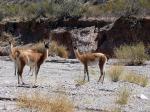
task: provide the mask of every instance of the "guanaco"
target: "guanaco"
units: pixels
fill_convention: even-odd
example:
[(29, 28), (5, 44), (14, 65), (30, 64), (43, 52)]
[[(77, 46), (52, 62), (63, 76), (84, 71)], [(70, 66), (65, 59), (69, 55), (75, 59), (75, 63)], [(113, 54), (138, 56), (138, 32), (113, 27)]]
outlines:
[(102, 83), (103, 83), (105, 74), (104, 68), (107, 61), (107, 56), (106, 58), (105, 54), (101, 53), (86, 53), (80, 54), (77, 48), (78, 47), (74, 47), (74, 52), (76, 57), (84, 66), (84, 80), (85, 82), (86, 75), (87, 73), (88, 81), (90, 81), (89, 77), (88, 66), (95, 65), (99, 65), (100, 73), (101, 73), (99, 78), (98, 83), (101, 79), (103, 75)]
[[(9, 56), (14, 63), (14, 67), (15, 71), (14, 73), (15, 77), (17, 73), (17, 67), (18, 69), (16, 62), (16, 56), (15, 55), (16, 51), (21, 50), (22, 52), (23, 49), (15, 47), (13, 45), (11, 41), (9, 41), (10, 47), (10, 51)], [(35, 68), (31, 66), (29, 71), (28, 74), (29, 75), (32, 70), (32, 74), (30, 75), (33, 75), (33, 68)]]
[(43, 64), (43, 63), (48, 56), (49, 42), (45, 43), (44, 41), (44, 50), (43, 48), (42, 52), (40, 52), (37, 50), (38, 51), (34, 50), (30, 49), (31, 50), (16, 50), (16, 52), (14, 54), (16, 58), (16, 62), (18, 69), (17, 68), (18, 80), (18, 84), (20, 84), (20, 78), (23, 85), (24, 83), (22, 77), (23, 70), (26, 64), (27, 65), (31, 67), (34, 67), (35, 71), (35, 83), (36, 85), (37, 77), (41, 64)]

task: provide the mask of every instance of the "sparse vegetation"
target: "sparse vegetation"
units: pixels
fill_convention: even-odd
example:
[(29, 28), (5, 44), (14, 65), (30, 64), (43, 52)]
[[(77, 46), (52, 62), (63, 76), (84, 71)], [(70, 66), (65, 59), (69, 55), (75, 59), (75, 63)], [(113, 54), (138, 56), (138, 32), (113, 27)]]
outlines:
[(143, 43), (138, 43), (140, 44), (132, 45), (123, 45), (116, 49), (115, 52), (116, 57), (121, 60), (124, 59), (125, 62), (130, 65), (139, 65), (144, 63), (148, 58), (148, 56), (145, 52), (145, 48)]
[(118, 99), (117, 99), (116, 103), (121, 104), (119, 105), (123, 105), (127, 104), (128, 100), (129, 100), (130, 94), (129, 90), (127, 88), (123, 88), (119, 93)]
[[(53, 55), (52, 56), (56, 55), (64, 58), (68, 58), (68, 53), (65, 47), (61, 45), (60, 46), (56, 43), (58, 42), (52, 41), (54, 42), (51, 42), (49, 50), (49, 55)], [(34, 44), (32, 48), (33, 49), (34, 49), (40, 52), (43, 52), (44, 46), (43, 42), (39, 42), (35, 44)]]
[(34, 44), (31, 49), (37, 50), (39, 52), (43, 52), (44, 48), (44, 43), (43, 42), (39, 42), (35, 44)]
[(60, 95), (56, 97), (51, 98), (47, 96), (37, 93), (34, 93), (29, 95), (26, 94), (19, 96), (19, 99), (17, 103), (18, 106), (24, 108), (28, 108), (32, 110), (43, 112), (74, 112), (74, 107), (70, 100), (68, 98), (64, 96), (60, 96)]
[(86, 82), (87, 84), (87, 81), (81, 80), (75, 80), (76, 84), (76, 86), (80, 86), (85, 84)]
[(113, 82), (117, 82), (119, 79), (123, 71), (123, 67), (118, 65), (117, 66), (113, 66), (109, 69), (108, 73), (110, 77)]
[(45, 0), (41, 2), (31, 2), (29, 6), (29, 4), (5, 4), (1, 5), (0, 3), (0, 14), (3, 14), (0, 17), (1, 21), (4, 17), (13, 17), (18, 16), (16, 17), (30, 18), (28, 19), (36, 17), (40, 15), (54, 16), (58, 17), (63, 16), (77, 16), (81, 14), (81, 6), (80, 2), (79, 2), (76, 0), (68, 0), (57, 2), (53, 1), (55, 0), (47, 1), (49, 0)]
[(70, 16), (93, 16), (108, 15), (113, 15), (138, 14), (138, 13), (143, 14), (149, 14), (150, 2), (149, 0), (111, 0), (104, 4), (93, 5), (89, 4), (84, 4), (81, 2), (77, 0), (62, 0), (58, 1), (54, 0), (44, 0), (40, 2), (34, 2), (19, 4), (20, 3), (12, 4), (0, 4), (0, 20), (1, 20), (6, 17), (13, 17), (17, 16), (18, 17), (29, 18), (33, 18), (40, 15), (45, 15), (49, 17), (53, 17)]
[(148, 77), (144, 75), (143, 77), (143, 75), (139, 75), (133, 72), (129, 72), (127, 75), (126, 73), (123, 79), (123, 80), (128, 82), (137, 84), (144, 87), (148, 84)]
[(122, 108), (115, 108), (115, 109), (110, 112), (122, 112), (121, 109)]
[[(87, 16), (92, 16), (96, 17), (94, 16), (105, 15), (113, 15), (117, 16), (124, 15), (132, 15), (143, 14), (141, 15), (146, 14), (150, 12), (148, 10), (150, 6), (150, 2), (147, 0), (111, 0), (109, 1), (108, 2), (104, 4), (94, 5), (85, 5), (83, 9), (84, 9), (84, 14)], [(144, 12), (146, 13), (143, 13)]]
[(53, 43), (52, 41), (49, 49), (49, 54), (53, 56), (54, 55), (56, 55), (64, 58), (68, 58), (68, 51), (65, 49), (67, 48), (61, 45), (60, 46), (56, 43), (58, 42), (53, 41)]

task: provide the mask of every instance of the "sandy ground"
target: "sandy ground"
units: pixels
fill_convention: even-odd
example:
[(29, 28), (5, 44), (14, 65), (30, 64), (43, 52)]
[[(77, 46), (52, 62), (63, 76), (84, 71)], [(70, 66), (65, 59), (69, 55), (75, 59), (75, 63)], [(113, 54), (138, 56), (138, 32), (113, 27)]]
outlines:
[[(32, 85), (34, 81), (34, 76), (28, 75), (29, 67), (25, 67), (23, 75), (24, 80), (28, 85), (22, 87), (18, 87), (17, 82), (17, 78), (14, 74), (14, 68), (13, 63), (5, 58), (1, 58), (0, 61), (0, 112), (21, 112), (23, 111), (27, 112), (27, 110), (22, 108), (18, 107), (13, 99), (18, 98), (20, 93), (30, 94), (31, 92), (36, 91), (43, 93), (47, 95), (53, 95), (57, 93), (60, 94), (64, 94), (69, 97), (70, 100), (74, 103), (76, 112), (97, 112), (101, 111), (106, 110), (110, 111), (116, 108), (120, 108), (126, 112), (150, 112), (150, 86), (144, 87), (134, 84), (126, 82), (121, 81), (117, 82), (111, 82), (107, 73), (105, 79), (104, 84), (97, 82), (99, 75), (99, 71), (98, 67), (89, 67), (90, 77), (90, 81), (78, 87), (78, 81), (83, 80), (83, 66), (77, 60), (65, 61), (65, 63), (51, 62), (48, 61), (43, 64), (38, 75), (37, 87), (32, 89)], [(126, 87), (131, 91), (130, 98), (127, 105), (121, 106), (115, 102), (120, 90)], [(138, 73), (143, 75), (147, 74), (150, 79), (150, 64), (142, 66), (125, 66), (125, 72), (130, 70)], [(137, 97), (138, 94), (143, 94), (148, 97), (148, 100), (144, 100)], [(109, 60), (106, 66), (106, 72), (112, 65), (113, 60)], [(5, 99), (12, 99), (12, 101)]]

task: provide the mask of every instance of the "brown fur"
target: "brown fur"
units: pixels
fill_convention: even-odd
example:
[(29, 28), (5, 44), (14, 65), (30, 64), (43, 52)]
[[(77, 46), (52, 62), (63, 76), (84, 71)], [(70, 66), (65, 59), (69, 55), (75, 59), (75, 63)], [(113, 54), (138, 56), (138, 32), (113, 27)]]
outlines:
[[(9, 56), (14, 63), (15, 70), (14, 75), (16, 75), (17, 66), (16, 63), (16, 58), (19, 54), (19, 51), (22, 51), (26, 49), (20, 48), (14, 47), (12, 43), (10, 42), (9, 41), (10, 45), (10, 48), (11, 46)], [(32, 66), (30, 66), (30, 70), (28, 74), (29, 74), (34, 67)], [(28, 50), (26, 50), (26, 51), (27, 51)], [(33, 72), (32, 73), (33, 75)]]
[(101, 53), (86, 53), (80, 54), (78, 50), (76, 50), (78, 49), (74, 50), (76, 56), (84, 66), (84, 81), (86, 77), (85, 73), (86, 74), (87, 72), (88, 82), (89, 80), (88, 65), (90, 62), (98, 62), (99, 68), (101, 73), (99, 78), (98, 83), (101, 79), (103, 75), (103, 77), (102, 84), (104, 80), (104, 74), (105, 76), (104, 70), (104, 66), (107, 61), (107, 56), (106, 58), (105, 54)]
[(30, 49), (24, 50), (16, 50), (16, 53), (14, 53), (14, 57), (16, 57), (16, 63), (18, 67), (18, 72), (17, 70), (18, 76), (18, 84), (20, 83), (20, 79), (21, 77), (21, 81), (23, 85), (24, 83), (22, 79), (22, 73), (25, 66), (26, 65), (31, 66), (29, 67), (34, 67), (35, 71), (35, 82), (36, 84), (37, 76), (37, 75), (39, 71), (41, 65), (47, 57), (48, 55), (48, 48), (44, 48), (43, 54), (42, 52), (38, 52), (34, 50)]

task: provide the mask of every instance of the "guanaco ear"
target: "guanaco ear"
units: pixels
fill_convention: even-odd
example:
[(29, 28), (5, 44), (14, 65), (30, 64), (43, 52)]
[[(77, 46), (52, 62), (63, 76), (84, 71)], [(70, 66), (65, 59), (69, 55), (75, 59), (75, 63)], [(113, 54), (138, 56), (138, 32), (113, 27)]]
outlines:
[(45, 48), (49, 48), (49, 41), (47, 42), (44, 41), (44, 44)]
[(12, 42), (10, 40), (9, 42), (10, 46)]
[(75, 46), (73, 46), (73, 49), (77, 50), (77, 47)]

